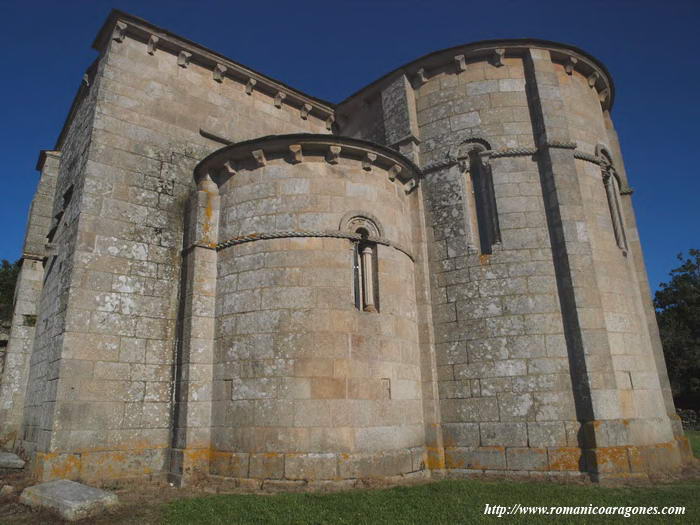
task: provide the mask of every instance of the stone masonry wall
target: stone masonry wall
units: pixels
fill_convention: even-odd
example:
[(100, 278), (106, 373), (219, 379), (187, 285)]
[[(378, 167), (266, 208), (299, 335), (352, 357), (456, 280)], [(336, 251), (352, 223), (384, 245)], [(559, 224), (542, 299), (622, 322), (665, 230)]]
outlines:
[[(44, 424), (53, 441), (41, 444), (43, 451), (52, 453), (36, 466), (41, 477), (49, 477), (57, 470), (72, 478), (98, 479), (108, 471), (122, 477), (141, 476), (166, 471), (166, 452), (171, 440), (171, 392), (175, 326), (177, 314), (184, 203), (193, 186), (192, 171), (197, 161), (221, 145), (200, 135), (200, 128), (238, 140), (283, 131), (326, 131), (325, 122), (313, 115), (301, 119), (298, 110), (284, 105), (277, 109), (270, 97), (256, 91), (246, 94), (245, 85), (229, 80), (215, 81), (210, 70), (193, 63), (180, 67), (177, 55), (161, 50), (149, 55), (146, 43), (128, 37), (109, 40), (90, 90), (89, 109), (72, 123), (76, 130), (86, 130), (85, 143), (77, 144), (70, 136), (64, 141), (62, 171), (57, 195), (74, 182), (70, 231), (74, 243), (63, 248), (76, 264), (76, 272), (70, 273), (71, 265), (59, 270), (65, 295), (60, 297), (54, 279), (48, 279), (41, 315), (52, 320), (56, 333), (42, 326), (38, 345), (48, 345), (54, 350), (35, 349), (35, 361), (48, 352), (63, 362), (52, 374), (53, 383), (45, 383), (36, 365), (32, 388), (55, 385), (49, 393), (30, 392), (30, 403), (42, 403), (56, 411), (56, 420)], [(27, 411), (27, 428), (37, 428), (40, 411)]]
[[(598, 235), (599, 230), (611, 230), (612, 214), (600, 212), (602, 196), (598, 184), (591, 185), (590, 168), (582, 173), (582, 160), (594, 166), (604, 161), (578, 149), (577, 143), (571, 143), (572, 135), (585, 140), (605, 125), (600, 108), (591, 104), (594, 99), (605, 100), (605, 93), (584, 92), (576, 98), (576, 108), (590, 108), (586, 118), (593, 120), (585, 133), (575, 132), (581, 120), (581, 109), (567, 111), (567, 83), (563, 77), (574, 70), (554, 64), (549, 50), (530, 49), (525, 57), (528, 94), (532, 103), (536, 142), (540, 151), (538, 160), (549, 225), (577, 408), (583, 427), (581, 438), (587, 470), (597, 476), (613, 473), (623, 476), (658, 468), (673, 469), (680, 463), (679, 450), (672, 438), (669, 422), (659, 419), (653, 426), (653, 447), (649, 438), (636, 431), (640, 422), (623, 417), (638, 407), (624, 413), (620, 408), (620, 399), (628, 403), (634, 397), (647, 403), (646, 414), (657, 413), (663, 405), (661, 391), (648, 383), (631, 397), (614, 373), (625, 360), (615, 358), (620, 352), (620, 333), (633, 333), (644, 338), (645, 330), (638, 325), (630, 330), (633, 313), (620, 314), (619, 289), (610, 283), (608, 270), (617, 271), (616, 279), (625, 279), (624, 264), (604, 254), (613, 247), (620, 256), (618, 243), (604, 244), (605, 235)], [(595, 87), (597, 75), (587, 77), (588, 87)], [(578, 91), (584, 85), (577, 75)]]
[[(600, 167), (580, 159), (577, 163), (578, 177), (582, 184), (587, 214), (586, 231), (590, 237), (593, 254), (593, 263), (605, 318), (605, 325), (609, 340), (618, 399), (613, 403), (618, 405), (608, 417), (629, 420), (629, 443), (643, 445), (671, 441), (673, 437), (667, 420), (663, 397), (660, 391), (659, 375), (651, 346), (651, 339), (647, 327), (640, 288), (635, 270), (635, 260), (638, 255), (628, 249), (621, 250), (616, 243)], [(570, 136), (585, 153), (594, 154), (598, 145), (604, 145), (607, 151), (611, 151), (603, 113), (597, 95), (583, 75), (576, 73), (569, 76), (561, 65), (556, 70), (566, 106)], [(633, 231), (625, 223), (624, 228), (629, 236)], [(658, 420), (651, 424), (649, 420)], [(626, 179), (621, 179), (626, 186)]]
[(37, 190), (31, 205), (23, 250), (21, 267), (15, 289), (12, 321), (7, 340), (7, 353), (3, 359), (5, 366), (0, 369), (0, 418), (3, 422), (0, 432), (0, 442), (6, 446), (13, 446), (19, 438), (22, 423), (30, 361), (36, 329), (37, 311), (44, 280), (44, 265), (42, 260), (46, 253), (46, 238), (54, 222), (54, 198), (60, 162), (60, 152), (42, 152), (38, 166), (41, 172)]
[[(422, 470), (424, 442), (413, 260), (393, 247), (378, 245), (379, 313), (362, 312), (355, 309), (352, 285), (352, 244), (348, 240), (314, 237), (256, 241), (226, 248), (219, 252), (217, 298), (217, 334), (212, 422), (213, 474), (234, 477), (302, 479), (342, 479), (394, 475)], [(376, 218), (386, 238), (400, 245), (410, 245), (413, 237), (408, 216), (418, 197), (405, 194), (402, 184), (390, 181), (384, 169), (363, 170), (359, 161), (341, 158), (337, 165), (305, 155), (302, 163), (290, 164), (283, 159), (269, 160), (264, 167), (236, 172), (220, 189), (222, 198), (219, 231), (220, 241), (244, 235), (280, 231), (337, 231), (345, 213), (355, 212)]]
[[(621, 197), (623, 218), (629, 251), (632, 255), (633, 270), (636, 274), (636, 280), (639, 291), (642, 309), (649, 336), (650, 343), (659, 377), (659, 383), (663, 394), (666, 413), (672, 425), (674, 436), (685, 453), (690, 454), (680, 420), (676, 412), (657, 324), (655, 310), (652, 300), (652, 295), (645, 266), (632, 200), (631, 190), (627, 190)], [(629, 185), (618, 138), (608, 111), (604, 111), (604, 116), (606, 132), (614, 165), (624, 184)]]
[[(426, 174), (424, 187), (429, 228), (436, 347), (443, 433), (447, 467), (454, 469), (561, 470), (578, 468), (577, 429), (566, 351), (537, 166), (529, 157), (493, 158), (491, 162), (502, 241), (491, 256), (468, 252), (467, 212), (464, 171), (456, 164)], [(482, 61), (467, 64), (463, 72), (432, 70), (427, 81), (415, 92), (421, 143), (421, 162), (424, 167), (444, 159), (468, 138), (485, 138), (492, 149), (533, 147), (533, 137), (522, 60), (506, 58), (501, 68)]]
[(61, 397), (74, 395), (72, 390), (63, 390), (59, 384), (60, 371), (73, 370), (76, 375), (80, 373), (70, 355), (64, 354), (65, 332), (71, 327), (84, 321), (69, 314), (68, 307), (71, 286), (75, 278), (75, 259), (82, 198), (85, 188), (85, 175), (93, 129), (97, 91), (97, 85), (90, 89), (81, 87), (75, 112), (63, 138), (60, 167), (58, 171), (51, 213), (53, 234), (50, 239), (53, 246), (44, 265), (43, 286), (37, 308), (35, 335), (30, 361), (21, 432), (15, 446), (23, 455), (33, 456), (39, 466), (43, 454), (52, 449), (62, 438), (54, 433), (55, 427), (56, 400)]
[[(611, 91), (600, 87), (598, 73), (544, 50), (495, 49), (473, 58), (455, 54), (454, 60), (432, 58), (411, 66), (358, 94), (339, 108), (339, 113), (369, 107), (379, 92), (386, 137), (402, 135), (398, 128), (409, 130), (419, 145), (431, 266), (435, 347), (446, 467), (459, 469), (560, 470), (633, 473), (659, 463), (677, 464), (678, 454), (666, 414), (669, 398), (658, 344), (653, 351), (654, 332), (648, 299), (639, 279), (645, 280), (634, 222), (617, 141), (604, 108)], [(485, 158), (492, 172), (501, 238), (491, 255), (479, 254), (471, 237), (475, 215), (468, 196), (466, 147), (471, 143), (490, 150)], [(620, 164), (619, 196), (635, 251), (618, 249), (600, 167), (601, 144)], [(397, 95), (396, 85), (408, 75), (416, 92), (411, 96)], [(403, 124), (412, 113), (404, 108), (414, 100), (419, 131)], [(670, 447), (663, 460), (654, 462), (651, 445)], [(340, 127), (352, 131), (357, 122)], [(358, 121), (368, 118), (358, 110)]]

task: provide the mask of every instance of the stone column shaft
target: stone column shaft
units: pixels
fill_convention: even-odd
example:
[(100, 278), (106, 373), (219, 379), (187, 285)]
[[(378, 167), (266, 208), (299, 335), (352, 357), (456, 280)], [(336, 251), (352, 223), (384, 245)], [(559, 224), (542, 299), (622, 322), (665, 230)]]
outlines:
[(361, 256), (361, 261), (363, 285), (363, 295), (364, 309), (367, 311), (375, 311), (376, 309), (374, 302), (374, 287), (373, 278), (374, 274), (373, 267), (373, 249), (369, 246), (365, 246), (362, 251)]
[(190, 219), (187, 232), (183, 260), (179, 345), (176, 366), (176, 385), (170, 472), (171, 478), (181, 485), (185, 485), (208, 473), (211, 430), (211, 411), (215, 325), (215, 304), (217, 261), (215, 246), (217, 237), (219, 204), (220, 198), (214, 184), (203, 184), (192, 197), (189, 205)]

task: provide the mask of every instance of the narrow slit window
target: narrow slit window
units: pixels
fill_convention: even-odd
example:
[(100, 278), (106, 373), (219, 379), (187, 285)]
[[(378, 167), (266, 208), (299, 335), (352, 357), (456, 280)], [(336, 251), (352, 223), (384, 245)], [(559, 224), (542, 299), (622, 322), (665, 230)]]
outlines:
[(483, 161), (477, 149), (469, 151), (469, 168), (467, 176), (466, 187), (468, 202), (468, 217), (473, 246), (478, 246), (481, 254), (493, 254), (493, 247), (501, 242), (500, 229), (491, 169), (489, 164)]

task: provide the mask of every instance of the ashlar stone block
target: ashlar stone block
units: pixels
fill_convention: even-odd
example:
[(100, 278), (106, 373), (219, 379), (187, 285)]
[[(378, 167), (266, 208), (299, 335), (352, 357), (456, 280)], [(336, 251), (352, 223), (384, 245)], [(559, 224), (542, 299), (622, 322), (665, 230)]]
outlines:
[(73, 481), (63, 479), (40, 484), (24, 489), (20, 497), (20, 502), (31, 507), (45, 508), (57, 513), (60, 517), (68, 521), (76, 521), (95, 516), (118, 504), (118, 499), (115, 494), (99, 489), (87, 486)]

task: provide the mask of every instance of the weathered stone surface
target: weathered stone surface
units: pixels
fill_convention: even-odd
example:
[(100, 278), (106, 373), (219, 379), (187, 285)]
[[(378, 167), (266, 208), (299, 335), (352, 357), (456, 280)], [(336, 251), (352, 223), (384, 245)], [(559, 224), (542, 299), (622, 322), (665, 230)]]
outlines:
[(19, 501), (28, 506), (44, 508), (55, 512), (62, 518), (68, 521), (76, 521), (97, 515), (118, 504), (118, 499), (115, 494), (68, 480), (57, 480), (29, 487), (23, 490)]
[(7, 452), (0, 451), (0, 468), (11, 469), (22, 469), (25, 465), (25, 461), (15, 454)]
[(669, 449), (663, 461), (677, 467), (682, 429), (675, 418), (620, 149), (610, 116), (610, 79), (596, 60), (564, 45), (522, 40), (516, 54), (501, 43), (436, 53), (376, 82), (337, 106), (315, 99), (125, 13), (113, 12), (96, 41), (100, 58), (91, 66), (54, 151), (41, 152), (39, 185), (31, 208), (10, 334), (0, 371), (0, 445), (30, 457), (39, 480), (61, 477), (93, 481), (166, 478), (185, 484), (215, 477), (221, 483), (294, 488), (336, 480), (420, 475), (429, 469), (488, 472), (587, 471), (592, 473), (655, 469), (654, 449)]

